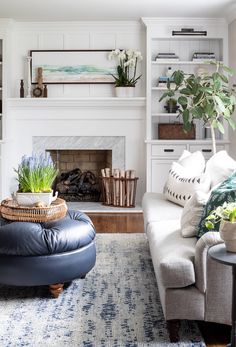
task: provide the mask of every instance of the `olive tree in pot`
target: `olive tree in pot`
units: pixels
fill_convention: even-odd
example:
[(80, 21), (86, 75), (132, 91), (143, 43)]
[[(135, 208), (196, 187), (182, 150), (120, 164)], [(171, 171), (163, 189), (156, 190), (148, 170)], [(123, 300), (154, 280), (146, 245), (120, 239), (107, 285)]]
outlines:
[(205, 126), (210, 127), (212, 140), (213, 152), (215, 155), (216, 151), (216, 146), (215, 129), (218, 129), (222, 133), (224, 133), (224, 121), (227, 121), (232, 128), (235, 129), (235, 124), (232, 118), (236, 101), (234, 94), (234, 90), (229, 86), (229, 77), (234, 73), (231, 69), (220, 62), (209, 62), (209, 64), (214, 65), (215, 68), (213, 73), (204, 73), (198, 76), (191, 74), (187, 74), (180, 70), (175, 71), (172, 76), (171, 83), (170, 80), (167, 84), (168, 91), (164, 92), (159, 101), (161, 101), (166, 98), (179, 97), (177, 98), (179, 107), (177, 112), (178, 116), (182, 116), (183, 122), (183, 127), (186, 132), (191, 131), (192, 122), (196, 119), (203, 120)]

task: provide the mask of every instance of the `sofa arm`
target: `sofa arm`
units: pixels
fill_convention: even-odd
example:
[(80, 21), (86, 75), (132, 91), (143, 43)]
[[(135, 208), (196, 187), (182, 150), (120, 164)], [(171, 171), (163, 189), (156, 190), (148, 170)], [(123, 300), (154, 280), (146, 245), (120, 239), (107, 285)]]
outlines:
[(198, 241), (196, 245), (195, 260), (195, 269), (196, 283), (196, 287), (203, 293), (207, 292), (206, 291), (207, 281), (207, 264), (208, 250), (213, 246), (217, 244), (223, 243), (223, 241), (220, 237), (220, 236), (219, 232), (215, 232), (211, 231), (213, 232), (208, 232), (201, 237)]

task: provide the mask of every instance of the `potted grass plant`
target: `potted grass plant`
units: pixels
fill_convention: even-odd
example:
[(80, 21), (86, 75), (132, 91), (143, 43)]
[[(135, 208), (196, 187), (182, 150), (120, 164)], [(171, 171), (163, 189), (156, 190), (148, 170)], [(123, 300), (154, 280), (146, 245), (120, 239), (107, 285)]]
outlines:
[(171, 82), (167, 81), (167, 91), (163, 93), (159, 101), (162, 101), (163, 99), (177, 97), (179, 107), (177, 112), (179, 117), (181, 115), (183, 122), (183, 129), (187, 132), (191, 130), (193, 121), (196, 119), (202, 120), (205, 127), (209, 127), (211, 130), (212, 145), (214, 155), (216, 151), (215, 129), (218, 129), (222, 133), (224, 133), (224, 123), (228, 122), (231, 127), (235, 130), (235, 124), (232, 118), (236, 101), (234, 94), (234, 90), (229, 86), (229, 78), (233, 73), (232, 69), (226, 66), (221, 62), (210, 62), (208, 63), (214, 66), (214, 72), (210, 73), (203, 73), (198, 76), (193, 74), (187, 74), (180, 70), (175, 71), (172, 75)]
[(42, 203), (48, 207), (57, 197), (57, 193), (53, 197), (52, 185), (59, 171), (56, 169), (54, 164), (49, 153), (45, 154), (36, 155), (28, 156), (23, 156), (17, 170), (14, 171), (17, 173), (17, 179), (19, 184), (19, 188), (16, 194), (16, 199), (18, 204), (24, 206), (32, 206), (38, 203)]
[(140, 51), (128, 50), (121, 50), (117, 49), (109, 52), (108, 59), (110, 60), (114, 59), (118, 61), (118, 64), (116, 68), (116, 75), (112, 75), (115, 81), (115, 89), (117, 97), (133, 97), (134, 95), (135, 86), (138, 81), (141, 77), (141, 74), (136, 78), (137, 68), (137, 63), (143, 59)]
[(220, 223), (219, 229), (221, 238), (224, 240), (227, 251), (232, 252), (236, 252), (236, 202), (224, 202), (223, 205), (219, 206), (214, 210), (210, 213), (210, 215), (206, 218), (205, 223), (206, 227), (210, 230), (214, 229), (217, 224)]

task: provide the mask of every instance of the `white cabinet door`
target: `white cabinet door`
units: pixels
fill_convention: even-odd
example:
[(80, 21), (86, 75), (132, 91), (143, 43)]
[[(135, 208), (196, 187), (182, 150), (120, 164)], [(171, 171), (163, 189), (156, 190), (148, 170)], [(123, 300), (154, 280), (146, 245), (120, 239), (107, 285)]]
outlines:
[(158, 160), (154, 159), (152, 160), (151, 177), (151, 191), (154, 192), (158, 193), (162, 193), (163, 191), (164, 186), (168, 177), (169, 171), (173, 160)]

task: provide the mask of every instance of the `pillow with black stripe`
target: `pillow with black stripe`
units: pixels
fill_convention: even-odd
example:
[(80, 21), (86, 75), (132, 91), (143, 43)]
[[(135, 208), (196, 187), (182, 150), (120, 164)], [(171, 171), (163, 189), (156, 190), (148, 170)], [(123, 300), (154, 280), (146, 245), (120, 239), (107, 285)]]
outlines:
[(174, 161), (169, 172), (169, 174), (164, 190), (165, 197), (169, 200), (179, 205), (184, 206), (186, 203), (193, 195), (196, 191), (200, 191), (206, 193), (208, 193), (210, 189), (211, 180), (209, 176), (204, 173), (196, 176), (193, 171), (191, 171), (183, 167), (179, 164)]

